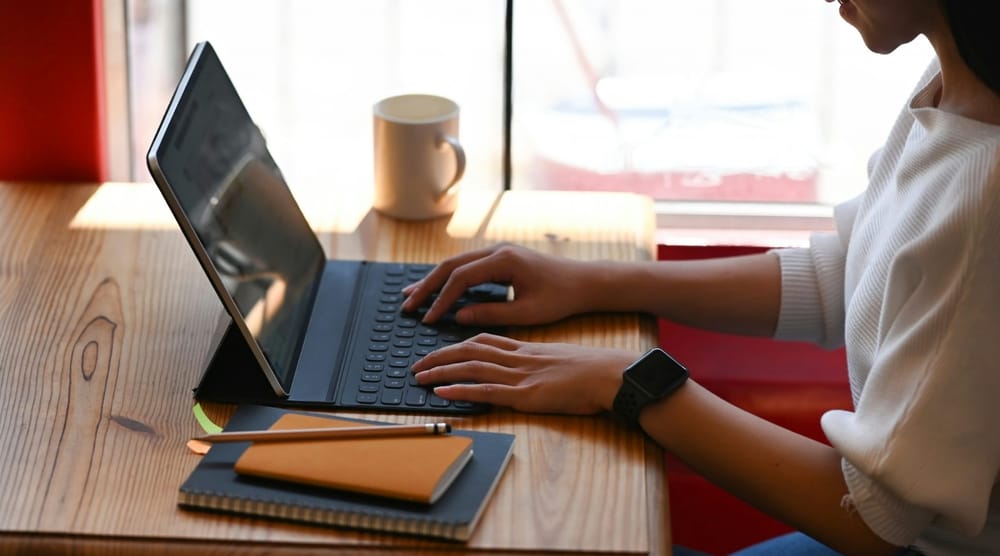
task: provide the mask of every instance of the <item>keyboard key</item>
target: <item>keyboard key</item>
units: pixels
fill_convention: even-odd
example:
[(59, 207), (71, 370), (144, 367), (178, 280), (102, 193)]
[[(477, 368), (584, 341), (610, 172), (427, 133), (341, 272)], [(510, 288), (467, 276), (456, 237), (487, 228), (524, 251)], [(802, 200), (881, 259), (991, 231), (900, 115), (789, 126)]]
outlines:
[(393, 342), (393, 346), (397, 348), (412, 348), (414, 344), (412, 340), (408, 339), (397, 339)]
[(393, 331), (393, 324), (388, 324), (381, 323), (373, 325), (373, 332), (386, 333)]
[(423, 388), (417, 387), (411, 387), (406, 391), (405, 404), (409, 406), (422, 406), (426, 404), (427, 400), (427, 392)]
[(370, 341), (378, 343), (386, 343), (391, 340), (391, 336), (386, 333), (373, 333), (370, 337)]
[(411, 329), (404, 329), (396, 330), (395, 335), (397, 338), (413, 338), (415, 335), (415, 331)]
[(383, 391), (381, 398), (381, 403), (387, 405), (398, 405), (402, 402), (402, 398), (403, 394), (402, 390), (396, 389), (387, 389)]
[(387, 388), (402, 389), (405, 385), (405, 380), (398, 378), (387, 378), (382, 384)]
[(377, 395), (372, 393), (358, 393), (356, 399), (358, 403), (368, 404), (372, 404), (376, 403), (377, 399)]
[(406, 367), (393, 367), (388, 369), (385, 373), (387, 377), (394, 378), (405, 378), (409, 373)]
[(443, 399), (435, 394), (430, 393), (428, 397), (429, 401), (429, 405), (433, 407), (449, 407), (451, 404), (450, 400)]
[(375, 383), (362, 383), (359, 387), (359, 392), (366, 393), (377, 393), (380, 389), (379, 384)]
[(409, 359), (393, 359), (389, 361), (389, 366), (392, 368), (409, 368)]
[(367, 361), (372, 362), (385, 362), (386, 358), (385, 354), (379, 353), (368, 353), (365, 357)]
[(382, 377), (380, 374), (372, 373), (362, 373), (361, 378), (362, 382), (373, 382), (377, 383), (382, 381)]
[(364, 371), (369, 372), (381, 372), (384, 368), (384, 364), (380, 363), (366, 363), (363, 368)]
[(390, 356), (394, 358), (409, 358), (411, 354), (411, 350), (405, 349), (396, 348), (391, 351)]
[(384, 352), (388, 350), (388, 345), (381, 343), (375, 343), (368, 346), (368, 350), (371, 352)]

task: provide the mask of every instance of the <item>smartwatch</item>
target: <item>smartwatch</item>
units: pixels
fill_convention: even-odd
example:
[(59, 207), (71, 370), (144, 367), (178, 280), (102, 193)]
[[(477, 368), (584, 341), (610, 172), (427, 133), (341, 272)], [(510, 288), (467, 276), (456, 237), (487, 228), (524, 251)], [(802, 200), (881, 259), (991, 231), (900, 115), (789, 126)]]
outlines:
[(613, 402), (613, 411), (634, 427), (639, 427), (639, 415), (643, 408), (653, 402), (663, 399), (682, 385), (689, 377), (688, 370), (660, 348), (653, 348), (623, 371), (622, 384)]

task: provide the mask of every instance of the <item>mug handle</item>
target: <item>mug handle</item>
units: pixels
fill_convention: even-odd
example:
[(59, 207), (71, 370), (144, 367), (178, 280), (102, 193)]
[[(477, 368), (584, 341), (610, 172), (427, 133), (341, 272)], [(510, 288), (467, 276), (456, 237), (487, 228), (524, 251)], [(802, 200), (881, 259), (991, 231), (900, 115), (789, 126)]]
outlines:
[(456, 185), (463, 175), (465, 170), (466, 160), (464, 149), (456, 138), (450, 135), (444, 134), (438, 136), (438, 146), (439, 148), (445, 144), (449, 145), (455, 154), (456, 160), (456, 169), (455, 174), (451, 181), (435, 196), (439, 199), (451, 191), (453, 186)]

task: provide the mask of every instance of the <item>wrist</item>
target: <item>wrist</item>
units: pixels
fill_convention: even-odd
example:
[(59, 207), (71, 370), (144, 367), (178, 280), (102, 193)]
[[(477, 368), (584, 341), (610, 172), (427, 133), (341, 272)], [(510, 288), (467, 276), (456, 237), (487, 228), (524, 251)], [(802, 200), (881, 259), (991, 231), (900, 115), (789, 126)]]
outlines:
[(623, 383), (623, 370), (618, 367), (610, 367), (603, 373), (595, 390), (597, 397), (596, 403), (602, 412), (612, 412), (614, 407), (614, 400)]
[(576, 274), (582, 278), (579, 282), (579, 299), (585, 300), (581, 312), (619, 312), (632, 310), (622, 305), (627, 293), (623, 291), (627, 273), (622, 265), (609, 261), (590, 261), (580, 263), (581, 267)]

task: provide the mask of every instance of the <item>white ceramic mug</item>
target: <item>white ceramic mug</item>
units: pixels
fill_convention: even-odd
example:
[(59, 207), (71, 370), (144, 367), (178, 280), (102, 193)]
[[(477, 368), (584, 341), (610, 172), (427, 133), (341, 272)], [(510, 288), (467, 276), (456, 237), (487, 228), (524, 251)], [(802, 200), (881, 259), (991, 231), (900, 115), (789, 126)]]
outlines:
[(439, 96), (420, 94), (408, 94), (386, 98), (376, 103), (373, 108), (374, 136), (374, 208), (382, 213), (396, 218), (413, 220), (434, 218), (448, 215), (454, 212), (457, 202), (457, 185), (465, 170), (465, 152), (458, 140), (459, 108), (454, 101)]

